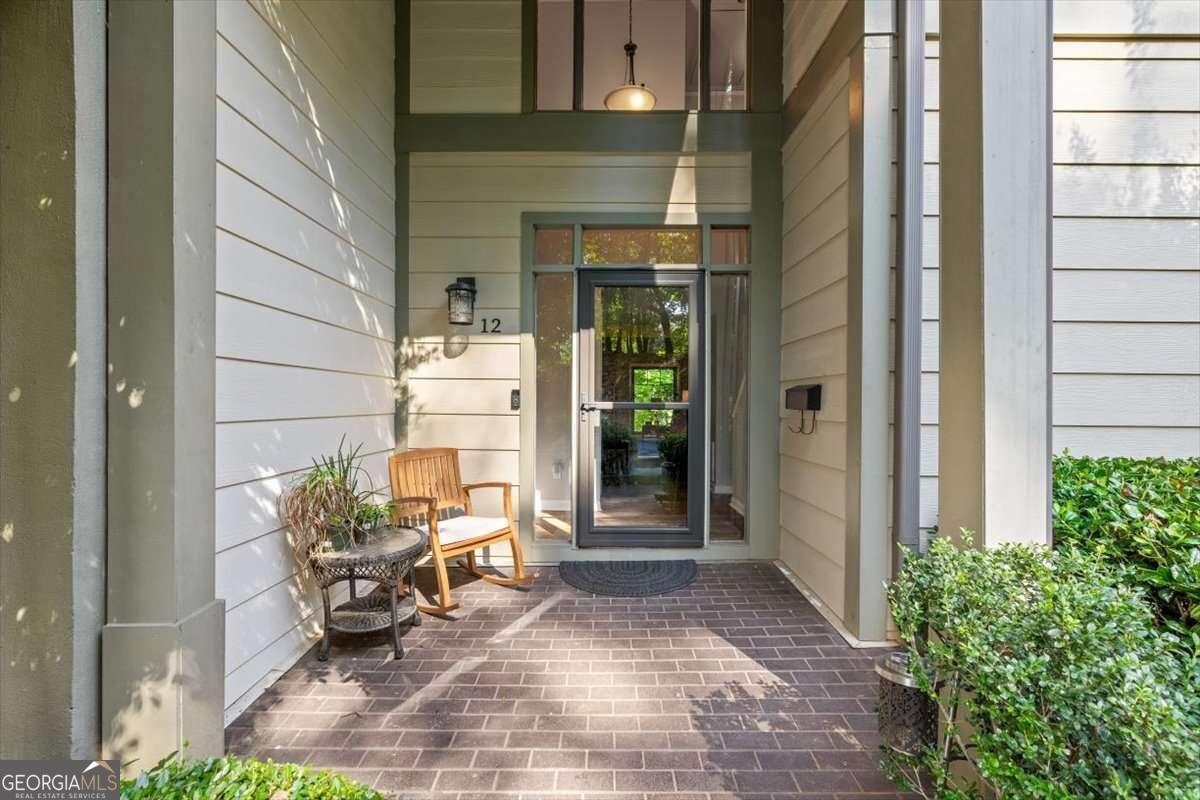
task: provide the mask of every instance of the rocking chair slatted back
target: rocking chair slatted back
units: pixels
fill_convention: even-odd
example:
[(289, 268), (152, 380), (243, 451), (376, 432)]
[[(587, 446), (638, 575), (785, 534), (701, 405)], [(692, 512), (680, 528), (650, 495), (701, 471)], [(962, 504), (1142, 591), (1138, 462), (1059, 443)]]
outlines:
[[(393, 496), (397, 498), (412, 497), (430, 497), (434, 499), (438, 511), (455, 508), (467, 508), (468, 500), (462, 486), (457, 450), (452, 448), (429, 448), (412, 450), (393, 456), (389, 461), (389, 470)], [(405, 516), (403, 507), (396, 511)]]

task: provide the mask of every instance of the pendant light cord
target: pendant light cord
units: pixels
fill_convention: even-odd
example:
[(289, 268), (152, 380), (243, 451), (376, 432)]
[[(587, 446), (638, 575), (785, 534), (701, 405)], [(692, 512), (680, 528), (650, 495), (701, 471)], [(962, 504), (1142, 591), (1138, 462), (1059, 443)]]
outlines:
[(628, 9), (628, 37), (627, 42), (624, 48), (628, 58), (627, 81), (627, 85), (636, 85), (634, 65), (634, 57), (636, 50), (636, 45), (633, 41), (632, 36), (632, 24), (633, 0), (629, 0)]

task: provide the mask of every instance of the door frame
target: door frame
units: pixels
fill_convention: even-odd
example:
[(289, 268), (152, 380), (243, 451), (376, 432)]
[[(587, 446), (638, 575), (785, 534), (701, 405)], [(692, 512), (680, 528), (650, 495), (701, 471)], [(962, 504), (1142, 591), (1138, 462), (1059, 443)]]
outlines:
[[(618, 547), (704, 547), (706, 536), (708, 425), (706, 361), (707, 324), (705, 272), (700, 269), (588, 266), (577, 269), (576, 290), (575, 334), (578, 342), (575, 363), (576, 398), (575, 403), (575, 465), (573, 538), (579, 548)], [(599, 286), (687, 286), (689, 296), (689, 321), (687, 427), (689, 445), (686, 526), (682, 528), (662, 528), (627, 526), (597, 526), (593, 525), (595, 491), (594, 414), (610, 409), (632, 407), (632, 402), (601, 402), (587, 395), (593, 388), (586, 376), (594, 375), (595, 339), (593, 289)]]
[[(536, 349), (536, 277), (543, 274), (567, 274), (575, 281), (583, 262), (582, 229), (596, 226), (633, 227), (696, 226), (701, 229), (701, 262), (697, 268), (709, 275), (728, 272), (751, 275), (751, 346), (747, 374), (775, 363), (773, 375), (778, 375), (778, 346), (777, 319), (765, 313), (756, 322), (755, 309), (771, 307), (777, 300), (778, 274), (760, 275), (760, 271), (778, 263), (771, 241), (755, 243), (754, 223), (763, 221), (751, 212), (703, 212), (697, 213), (578, 211), (521, 211), (520, 335), (488, 338), (492, 340), (515, 341), (520, 343), (520, 449), (518, 455), (518, 521), (527, 564), (553, 564), (584, 556), (574, 539), (576, 509), (572, 508), (570, 539), (536, 538), (535, 529), (537, 431), (536, 426), (537, 392)], [(755, 503), (754, 494), (777, 484), (779, 457), (755, 460), (752, 456), (747, 462), (749, 494), (747, 501), (744, 538), (736, 541), (714, 541), (709, 538), (709, 509), (705, 504), (704, 547), (666, 547), (662, 548), (610, 547), (587, 549), (586, 558), (593, 560), (622, 560), (652, 557), (658, 559), (736, 560), (777, 557), (778, 528), (773, 524), (777, 497), (768, 491), (768, 503)], [(713, 227), (751, 227), (751, 264), (729, 265), (711, 262), (710, 234)], [(571, 263), (558, 265), (535, 264), (534, 249), (535, 230), (540, 227), (572, 228), (574, 245)], [(758, 389), (752, 380), (748, 386), (750, 406), (767, 406), (750, 419), (750, 442), (777, 438), (776, 391)], [(705, 482), (709, 481), (707, 446), (710, 433), (705, 429)], [(578, 457), (572, 435), (572, 481)], [(495, 563), (507, 563), (505, 553), (490, 556)], [(705, 363), (710, 362), (710, 342), (704, 342)], [(572, 386), (573, 409), (577, 400), (577, 387)], [(572, 346), (572, 358), (578, 358), (578, 346)]]

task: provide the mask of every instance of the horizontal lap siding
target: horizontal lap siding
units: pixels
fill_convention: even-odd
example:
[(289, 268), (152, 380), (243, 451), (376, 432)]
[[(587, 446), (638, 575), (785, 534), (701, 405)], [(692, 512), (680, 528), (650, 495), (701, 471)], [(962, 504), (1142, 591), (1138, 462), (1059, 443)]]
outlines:
[[(519, 412), (510, 408), (511, 391), (520, 387), (520, 356), (521, 216), (525, 211), (586, 214), (610, 212), (654, 213), (679, 224), (696, 224), (697, 213), (744, 212), (749, 210), (749, 155), (708, 155), (537, 153), (423, 153), (410, 156), (409, 342), (406, 357), (409, 447), (448, 446), (459, 447), (464, 480), (519, 480)], [(476, 328), (450, 327), (447, 322), (445, 286), (461, 274), (477, 278), (476, 326), (483, 317), (501, 320), (498, 333), (481, 334)], [(498, 493), (481, 494), (477, 506), (489, 512), (500, 510)]]
[(411, 5), (411, 48), (410, 105), (413, 113), (513, 113), (521, 111), (521, 0), (412, 0)]
[[(1057, 0), (1054, 11), (1056, 35), (1112, 37), (1056, 42), (1054, 70), (1054, 392), (1054, 450), (1094, 455), (1200, 456), (1200, 79), (1200, 6), (1189, 0), (1097, 3)], [(1147, 38), (1140, 34), (1170, 36), (1170, 40)]]
[[(834, 74), (783, 149), (783, 264), (781, 305), (780, 434), (780, 557), (838, 618), (844, 614), (846, 483), (847, 308), (849, 136), (849, 61)], [(819, 427), (810, 435), (794, 433), (800, 423), (798, 415), (783, 408), (783, 392), (791, 385), (820, 382), (824, 388)], [(840, 3), (810, 3), (788, 12), (814, 24), (838, 13)], [(785, 60), (810, 58), (807, 35), (799, 38)]]
[(319, 456), (335, 449), (343, 436), (363, 449), (366, 478), (386, 491), (386, 458), (394, 446), (395, 365), (395, 238), (393, 122), (394, 75), (391, 3), (231, 0), (218, 4), (216, 395), (216, 577), (218, 593), (226, 602), (226, 703), (229, 715), (249, 701), (271, 673), (301, 655), (319, 632), (319, 598), (308, 575), (298, 573), (277, 508), (279, 494)]
[[(1158, 1), (1136, 8), (1129, 2), (1094, 3), (1059, 0), (1055, 5), (1056, 35), (1113, 37), (1101, 39), (1059, 39), (1055, 42), (1053, 142), (1054, 227), (1053, 232), (1053, 448), (1077, 454), (1180, 457), (1200, 455), (1200, 80), (1200, 8), (1193, 2)], [(938, 150), (937, 43), (927, 44), (925, 263), (922, 312), (927, 327), (938, 319)], [(931, 527), (937, 521), (937, 336), (927, 330), (923, 354), (922, 443), (922, 527)], [(1139, 32), (1176, 36), (1172, 41), (1134, 36), (1135, 21)]]
[(787, 96), (806, 71), (846, 4), (846, 0), (784, 0), (783, 37), (784, 58), (783, 63), (783, 97)]

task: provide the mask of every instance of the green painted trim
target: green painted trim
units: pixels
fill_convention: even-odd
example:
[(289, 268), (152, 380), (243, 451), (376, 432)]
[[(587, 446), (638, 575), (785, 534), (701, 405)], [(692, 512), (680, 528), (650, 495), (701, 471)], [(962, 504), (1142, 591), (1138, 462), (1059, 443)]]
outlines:
[(779, 116), (775, 113), (723, 112), (700, 113), (678, 112), (625, 113), (601, 111), (545, 111), (529, 114), (416, 114), (396, 115), (396, 146), (398, 152), (517, 152), (540, 151), (612, 152), (740, 152), (780, 149)]
[(711, 0), (700, 0), (699, 23), (699, 55), (698, 107), (701, 113), (708, 112), (711, 107), (711, 5)]
[(748, 12), (748, 48), (749, 58), (747, 84), (749, 92), (748, 107), (755, 112), (778, 112), (782, 104), (783, 26), (783, 4), (777, 0), (750, 0)]
[[(710, 228), (714, 226), (719, 227), (725, 227), (748, 226), (752, 224), (753, 214), (749, 212), (740, 212), (720, 213), (702, 212), (696, 215), (700, 225)], [(706, 256), (705, 264), (712, 266), (711, 262)]]
[[(407, 413), (408, 401), (405, 342), (409, 331), (409, 215), (410, 155), (402, 146), (398, 132), (394, 134), (395, 165), (394, 170), (394, 250), (395, 256), (394, 291), (395, 364), (397, 387), (394, 414), (394, 437), (397, 451), (407, 449)], [(394, 96), (396, 121), (407, 117), (410, 109), (410, 81), (409, 76), (411, 41), (410, 35), (411, 4), (398, 1), (395, 5), (395, 91)]]
[(407, 449), (408, 386), (407, 381), (407, 342), (410, 324), (409, 303), (409, 286), (410, 264), (409, 254), (410, 234), (409, 212), (410, 206), (410, 153), (397, 151), (395, 170), (395, 231), (394, 314), (395, 340), (396, 402), (394, 413), (394, 433), (396, 450), (401, 451)]
[(572, 267), (583, 263), (583, 224), (576, 222), (573, 226), (573, 256)]
[(776, 150), (753, 152), (751, 182), (751, 282), (750, 289), (751, 347), (749, 359), (749, 386), (758, 389), (751, 392), (749, 400), (748, 455), (747, 530), (753, 524), (756, 534), (749, 538), (753, 558), (774, 559), (779, 558), (779, 411), (781, 298), (783, 225), (782, 152)]
[(841, 64), (861, 41), (864, 23), (864, 10), (862, 2), (849, 2), (844, 8), (804, 74), (790, 92), (781, 110), (781, 141), (785, 143)]
[(583, 106), (585, 22), (585, 11), (584, 0), (573, 0), (573, 45), (572, 74), (572, 109), (576, 111), (582, 110)]
[[(708, 345), (707, 274), (701, 265), (694, 265), (689, 269), (647, 269), (644, 265), (634, 268), (596, 269), (577, 265), (576, 322), (575, 328), (578, 344), (575, 372), (582, 378), (577, 397), (584, 402), (595, 400), (599, 388), (593, 384), (596, 365), (595, 290), (611, 281), (621, 286), (642, 287), (664, 286), (687, 287), (690, 309), (688, 326), (690, 343), (703, 342), (701, 347), (690, 346), (687, 351), (689, 396), (686, 405), (688, 436), (703, 441), (703, 447), (688, 447), (688, 465), (687, 525), (681, 528), (627, 526), (599, 527), (594, 524), (595, 460), (597, 456), (593, 438), (575, 424), (576, 451), (574, 491), (576, 502), (574, 534), (578, 545), (591, 551), (602, 547), (703, 548), (708, 539), (709, 471), (711, 452), (709, 433), (710, 407), (708, 403)], [(697, 531), (690, 522), (694, 520), (701, 521)]]
[(538, 17), (538, 0), (522, 0), (521, 35), (522, 68), (521, 73), (521, 113), (531, 113), (536, 110), (537, 95)]
[[(561, 226), (574, 225), (580, 228), (607, 226), (654, 227), (673, 224), (690, 227), (700, 227), (705, 225), (732, 226), (752, 224), (753, 214), (741, 212), (687, 214), (688, 221), (675, 220), (671, 214), (653, 212), (524, 212), (521, 217), (524, 234), (528, 223), (528, 233), (532, 236), (533, 227)], [(565, 266), (583, 266), (579, 236), (577, 230), (575, 240), (574, 264)], [(531, 248), (529, 264), (532, 268), (532, 252)], [(706, 267), (707, 261), (700, 264)]]
[(536, 556), (537, 544), (534, 535), (535, 478), (536, 472), (535, 450), (536, 432), (536, 379), (537, 373), (535, 339), (535, 286), (533, 269), (534, 251), (534, 223), (523, 213), (521, 221), (520, 257), (521, 261), (520, 284), (519, 389), (521, 401), (519, 410), (518, 493), (518, 532), (524, 551), (532, 561)]

